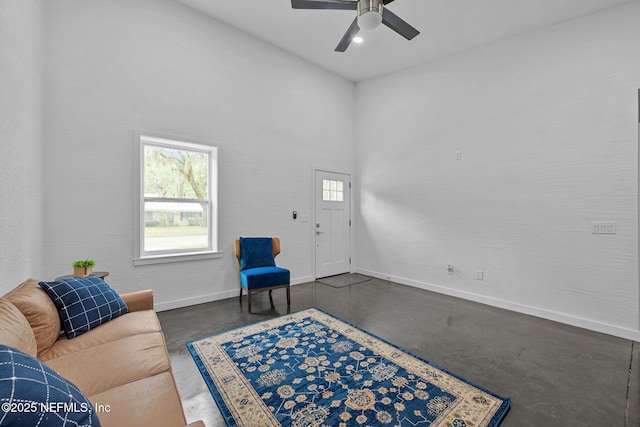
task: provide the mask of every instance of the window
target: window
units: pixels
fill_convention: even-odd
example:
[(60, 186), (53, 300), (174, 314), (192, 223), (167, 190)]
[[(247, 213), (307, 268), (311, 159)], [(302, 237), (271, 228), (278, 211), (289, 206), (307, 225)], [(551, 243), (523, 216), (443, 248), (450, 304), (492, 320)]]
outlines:
[(339, 180), (331, 180), (323, 179), (323, 201), (335, 201), (340, 202), (344, 201), (344, 182)]
[(139, 265), (144, 264), (215, 257), (220, 255), (217, 251), (217, 168), (218, 158), (217, 147), (208, 143), (137, 132), (135, 137), (138, 170), (136, 188), (138, 203), (135, 221), (137, 225), (134, 264)]

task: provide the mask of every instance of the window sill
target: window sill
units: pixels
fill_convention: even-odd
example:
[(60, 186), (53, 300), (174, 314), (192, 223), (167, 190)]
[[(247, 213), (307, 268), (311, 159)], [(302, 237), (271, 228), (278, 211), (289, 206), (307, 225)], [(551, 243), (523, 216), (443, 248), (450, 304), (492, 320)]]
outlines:
[(133, 261), (134, 266), (171, 263), (177, 262), (192, 261), (208, 259), (221, 258), (224, 254), (221, 252), (210, 251), (212, 252), (199, 252), (180, 254), (171, 254), (151, 256), (138, 258), (134, 258)]

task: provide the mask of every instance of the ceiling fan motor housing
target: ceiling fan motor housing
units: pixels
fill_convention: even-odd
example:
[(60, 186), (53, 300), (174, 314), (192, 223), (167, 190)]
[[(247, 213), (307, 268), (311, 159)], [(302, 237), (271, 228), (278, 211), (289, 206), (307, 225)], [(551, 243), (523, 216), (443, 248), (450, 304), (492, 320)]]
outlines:
[(382, 22), (383, 0), (358, 0), (358, 28), (365, 30), (370, 30), (376, 28)]

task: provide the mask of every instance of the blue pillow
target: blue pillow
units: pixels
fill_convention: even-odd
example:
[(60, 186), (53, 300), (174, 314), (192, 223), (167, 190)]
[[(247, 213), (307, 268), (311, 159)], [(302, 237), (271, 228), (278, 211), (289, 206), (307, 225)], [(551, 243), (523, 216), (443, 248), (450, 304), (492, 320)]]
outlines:
[(273, 245), (272, 238), (246, 238), (240, 237), (240, 255), (241, 253), (240, 266), (241, 270), (258, 267), (275, 266), (275, 263), (273, 253)]
[(82, 278), (63, 279), (52, 282), (39, 282), (40, 286), (44, 289), (57, 307), (66, 336), (71, 339), (80, 335), (106, 322), (129, 312), (128, 308), (117, 292), (110, 287), (105, 281), (93, 275)]
[(45, 426), (49, 427), (68, 426), (101, 426), (91, 403), (75, 385), (64, 378), (38, 360), (14, 348), (0, 344), (0, 424), (10, 426)]

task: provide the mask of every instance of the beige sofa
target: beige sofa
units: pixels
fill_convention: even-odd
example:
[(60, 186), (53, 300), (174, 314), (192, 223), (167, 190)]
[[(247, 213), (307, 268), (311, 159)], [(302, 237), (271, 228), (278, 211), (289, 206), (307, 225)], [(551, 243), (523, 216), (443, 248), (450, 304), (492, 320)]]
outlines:
[[(160, 323), (153, 307), (153, 297), (151, 289), (120, 295), (131, 311), (73, 339), (68, 339), (61, 332), (60, 317), (52, 300), (34, 279), (29, 279), (5, 295), (0, 300), (0, 343), (16, 348), (35, 357), (76, 385), (93, 404), (102, 426), (184, 426), (186, 422), (181, 401), (172, 372), (170, 361)], [(188, 425), (205, 427), (203, 422), (199, 421)]]

